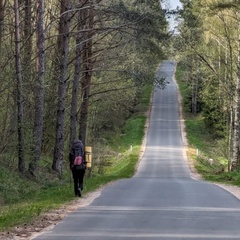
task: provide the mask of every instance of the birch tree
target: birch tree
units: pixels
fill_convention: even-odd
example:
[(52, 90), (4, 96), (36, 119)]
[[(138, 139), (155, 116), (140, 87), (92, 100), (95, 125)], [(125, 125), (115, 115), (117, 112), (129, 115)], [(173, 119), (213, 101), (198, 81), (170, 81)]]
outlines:
[[(198, 45), (194, 45), (193, 41), (189, 42), (194, 46), (194, 53), (198, 56), (200, 61), (205, 65), (205, 76), (202, 94), (204, 101), (204, 109), (210, 110), (204, 115), (205, 119), (210, 119), (211, 126), (211, 130), (222, 132), (220, 136), (224, 136), (227, 140), (228, 144), (226, 157), (228, 158), (228, 162), (229, 170), (235, 170), (238, 166), (239, 157), (240, 111), (240, 100), (239, 65), (239, 46), (237, 46), (239, 41), (239, 6), (238, 1), (215, 1), (211, 0), (193, 1), (181, 0), (185, 7), (193, 6), (190, 12), (196, 18), (203, 24), (202, 43), (200, 41)], [(210, 69), (210, 74), (206, 75), (206, 74)], [(196, 30), (194, 29), (189, 30), (193, 32)]]
[[(240, 14), (239, 10), (240, 10), (238, 2), (239, 1), (233, 0), (231, 1), (220, 2), (216, 4), (216, 8), (220, 10), (227, 10), (226, 16), (227, 14), (228, 18), (230, 18), (232, 23), (237, 26), (237, 33), (236, 35), (232, 33), (232, 35), (227, 38), (228, 43), (230, 50), (230, 54), (234, 56), (234, 52), (236, 53), (235, 56), (235, 60), (234, 62), (234, 57), (231, 58), (231, 76), (235, 77), (234, 81), (235, 83), (235, 89), (233, 94), (235, 102), (234, 103), (234, 122), (233, 139), (232, 160), (231, 158), (230, 170), (234, 171), (235, 170), (239, 168), (239, 155), (240, 153), (239, 148), (240, 140), (239, 142), (240, 132)], [(236, 49), (236, 51), (233, 51), (234, 45), (232, 47), (231, 40), (231, 39), (235, 39), (234, 36), (238, 36), (238, 39), (236, 39), (237, 44)], [(228, 33), (228, 30), (225, 26), (225, 32)], [(232, 65), (235, 61), (235, 67)], [(236, 73), (234, 73), (235, 68), (236, 69)]]
[(238, 30), (239, 34), (238, 39), (238, 47), (237, 66), (236, 85), (236, 97), (235, 110), (234, 129), (233, 149), (232, 168), (232, 170), (235, 170), (239, 168), (239, 153), (240, 153), (239, 149), (239, 145), (240, 123), (240, 14), (239, 11), (237, 15), (238, 19), (238, 26), (239, 26)]

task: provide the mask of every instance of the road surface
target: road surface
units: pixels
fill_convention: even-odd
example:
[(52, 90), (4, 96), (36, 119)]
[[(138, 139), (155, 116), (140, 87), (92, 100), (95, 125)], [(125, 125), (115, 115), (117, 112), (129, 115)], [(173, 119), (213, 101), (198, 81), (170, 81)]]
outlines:
[(120, 180), (105, 188), (99, 197), (88, 206), (81, 208), (74, 213), (69, 215), (59, 224), (50, 231), (35, 238), (35, 240), (128, 240), (199, 240), (240, 239), (240, 201), (228, 192), (212, 184), (192, 179), (190, 174), (185, 155), (180, 125), (176, 85), (173, 79), (175, 64), (169, 61), (164, 61), (156, 74), (166, 77), (169, 82), (165, 90), (158, 89), (154, 92), (151, 115), (149, 121), (149, 128), (146, 141), (146, 148), (137, 172), (133, 178)]

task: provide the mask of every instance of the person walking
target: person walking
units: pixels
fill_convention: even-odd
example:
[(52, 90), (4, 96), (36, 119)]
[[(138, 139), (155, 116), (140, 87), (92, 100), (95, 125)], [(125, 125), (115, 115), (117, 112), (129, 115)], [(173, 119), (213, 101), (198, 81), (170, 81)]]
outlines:
[(74, 181), (74, 190), (75, 196), (80, 197), (81, 197), (81, 193), (83, 189), (83, 181), (85, 173), (86, 167), (85, 155), (84, 146), (82, 142), (82, 141), (77, 139), (73, 141), (69, 155), (69, 158), (70, 168), (72, 172), (72, 176)]

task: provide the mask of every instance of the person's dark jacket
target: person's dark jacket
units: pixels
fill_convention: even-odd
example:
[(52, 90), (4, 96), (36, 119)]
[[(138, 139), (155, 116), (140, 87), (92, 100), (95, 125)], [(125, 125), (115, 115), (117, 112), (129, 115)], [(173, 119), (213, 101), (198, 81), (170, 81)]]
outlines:
[(76, 156), (75, 152), (77, 151), (79, 155), (83, 157), (83, 161), (85, 165), (86, 164), (85, 157), (84, 145), (83, 144), (81, 141), (82, 140), (74, 140), (74, 141), (71, 148), (69, 155), (69, 161), (70, 169), (73, 169), (73, 163)]

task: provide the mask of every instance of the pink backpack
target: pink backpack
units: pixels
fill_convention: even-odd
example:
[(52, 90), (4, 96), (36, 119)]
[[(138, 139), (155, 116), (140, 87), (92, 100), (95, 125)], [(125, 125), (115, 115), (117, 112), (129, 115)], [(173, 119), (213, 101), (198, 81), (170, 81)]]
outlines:
[(74, 166), (79, 166), (83, 163), (83, 159), (82, 156), (76, 156), (73, 163)]
[(73, 168), (77, 170), (80, 169), (85, 169), (85, 165), (83, 155), (84, 155), (84, 151), (82, 142), (80, 141), (76, 141), (75, 143), (74, 141), (73, 151), (74, 155)]

